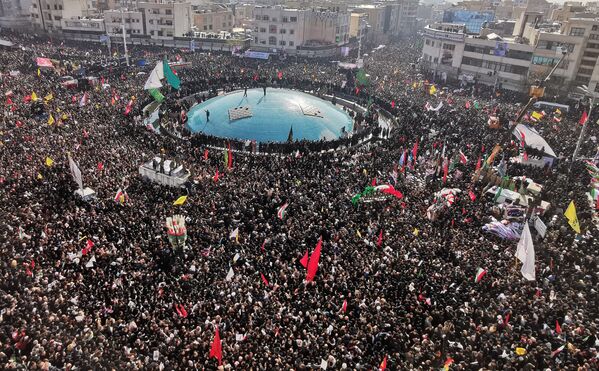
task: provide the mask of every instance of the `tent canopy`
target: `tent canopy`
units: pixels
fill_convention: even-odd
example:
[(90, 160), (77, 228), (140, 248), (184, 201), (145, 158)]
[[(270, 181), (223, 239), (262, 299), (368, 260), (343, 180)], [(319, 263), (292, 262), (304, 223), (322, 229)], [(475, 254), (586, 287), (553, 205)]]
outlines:
[(513, 134), (515, 136), (520, 140), (522, 139), (522, 133), (524, 134), (526, 145), (530, 147), (544, 152), (547, 156), (555, 158), (557, 157), (554, 151), (544, 139), (533, 129), (526, 126), (522, 124), (518, 124), (516, 128), (514, 129)]

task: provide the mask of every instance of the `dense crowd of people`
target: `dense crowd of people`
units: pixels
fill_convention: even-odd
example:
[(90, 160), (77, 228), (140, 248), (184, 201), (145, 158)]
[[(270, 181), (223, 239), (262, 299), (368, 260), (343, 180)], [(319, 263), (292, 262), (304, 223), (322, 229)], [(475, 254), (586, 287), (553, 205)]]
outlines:
[[(492, 94), (477, 85), (454, 93), (455, 87), (434, 86), (416, 76), (414, 66), (420, 52), (417, 38), (375, 51), (365, 60), (366, 83), (358, 83), (355, 71), (344, 71), (327, 61), (284, 60), (254, 61), (223, 54), (194, 53), (134, 46), (131, 56), (154, 62), (179, 54), (193, 66), (179, 71), (181, 90), (163, 88), (166, 108), (197, 92), (265, 85), (354, 97), (357, 103), (390, 112), (395, 123), (388, 138), (331, 152), (294, 149), (278, 156), (232, 152), (231, 165), (223, 162), (223, 151), (198, 140), (156, 134), (141, 123), (142, 108), (153, 99), (143, 89), (149, 67), (98, 66), (106, 51), (98, 46), (4, 34), (20, 48), (0, 50), (0, 84), (4, 99), (0, 128), (0, 247), (1, 261), (0, 364), (3, 369), (295, 369), (376, 369), (384, 361), (387, 369), (554, 369), (589, 370), (598, 369), (597, 221), (588, 193), (592, 179), (583, 161), (570, 162), (581, 127), (577, 122), (584, 108), (573, 109), (556, 121), (551, 113), (531, 124), (558, 154), (553, 166), (535, 167), (507, 161), (523, 151), (517, 137), (501, 141), (521, 106), (520, 98), (500, 90)], [(486, 195), (487, 181), (473, 181), (479, 159), (488, 159), (498, 141), (504, 149), (485, 170), (500, 164), (510, 177), (525, 176), (544, 186), (538, 198), (550, 203), (542, 217), (548, 228), (545, 238), (535, 235), (536, 281), (525, 281), (515, 260), (516, 242), (484, 232), (482, 227), (498, 214), (494, 198)], [(158, 153), (189, 168), (194, 181), (186, 189), (161, 186), (139, 177), (138, 166)], [(67, 73), (66, 61), (71, 71), (81, 68), (93, 70), (102, 83), (84, 89), (64, 89), (59, 78)], [(188, 235), (185, 248), (170, 249), (165, 224), (167, 216), (184, 215)], [(463, 190), (433, 221), (427, 217), (427, 208), (440, 201), (433, 195), (444, 187)], [(72, 192), (78, 188), (70, 172), (69, 155), (81, 169), (84, 186), (96, 191), (96, 199), (86, 202)], [(315, 281), (307, 283), (302, 258), (322, 240), (322, 250)], [(369, 186), (391, 183), (403, 196), (367, 197), (352, 203), (352, 197)], [(598, 126), (591, 122), (579, 156), (596, 161)], [(574, 233), (563, 214), (571, 200), (576, 205), (581, 234)], [(38, 70), (34, 59), (49, 56), (58, 61), (55, 70)], [(222, 365), (210, 354), (217, 328), (222, 342)], [(502, 117), (501, 129), (489, 129), (488, 120), (491, 115)], [(488, 273), (478, 281), (474, 279), (480, 267)], [(117, 190), (125, 190), (128, 197), (115, 200)], [(189, 196), (181, 206), (172, 205), (182, 195)], [(283, 204), (288, 205), (282, 218), (276, 214)], [(452, 163), (444, 178), (444, 163)]]

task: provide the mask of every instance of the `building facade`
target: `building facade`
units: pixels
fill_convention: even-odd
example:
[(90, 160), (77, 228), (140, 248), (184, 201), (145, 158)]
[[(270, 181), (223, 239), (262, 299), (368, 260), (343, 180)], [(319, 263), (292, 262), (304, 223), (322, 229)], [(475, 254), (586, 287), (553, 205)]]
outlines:
[(223, 31), (232, 32), (235, 25), (235, 18), (234, 11), (228, 8), (224, 5), (216, 5), (212, 7), (195, 10), (193, 14), (193, 25), (196, 31), (203, 32), (218, 32)]

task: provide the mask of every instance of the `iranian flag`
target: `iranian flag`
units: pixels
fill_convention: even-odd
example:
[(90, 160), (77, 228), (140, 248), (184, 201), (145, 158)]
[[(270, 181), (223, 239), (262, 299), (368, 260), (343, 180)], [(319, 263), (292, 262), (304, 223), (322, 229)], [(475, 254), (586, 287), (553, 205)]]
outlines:
[(477, 283), (481, 281), (484, 276), (485, 276), (487, 272), (486, 270), (482, 268), (478, 268), (475, 278), (475, 283)]
[(279, 219), (283, 220), (286, 214), (286, 210), (288, 206), (288, 203), (285, 203), (278, 209), (277, 216)]

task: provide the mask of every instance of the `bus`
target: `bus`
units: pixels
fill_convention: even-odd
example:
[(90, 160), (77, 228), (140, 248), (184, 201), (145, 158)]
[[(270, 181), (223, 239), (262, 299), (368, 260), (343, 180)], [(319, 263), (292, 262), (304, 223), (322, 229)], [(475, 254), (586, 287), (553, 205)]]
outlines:
[(553, 111), (557, 110), (558, 109), (563, 112), (569, 112), (569, 106), (567, 105), (550, 102), (544, 101), (538, 101), (533, 104), (533, 106), (537, 109), (545, 110), (546, 109)]

